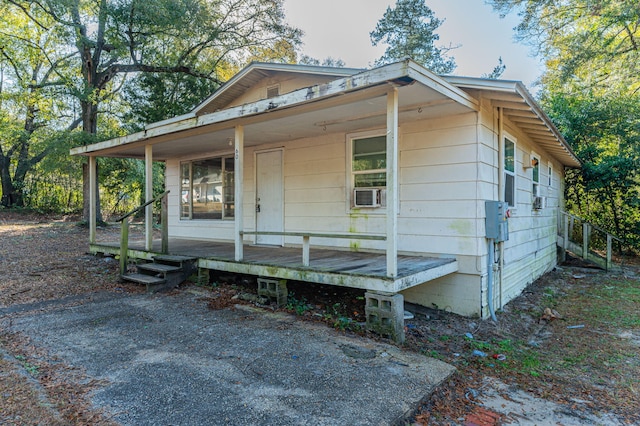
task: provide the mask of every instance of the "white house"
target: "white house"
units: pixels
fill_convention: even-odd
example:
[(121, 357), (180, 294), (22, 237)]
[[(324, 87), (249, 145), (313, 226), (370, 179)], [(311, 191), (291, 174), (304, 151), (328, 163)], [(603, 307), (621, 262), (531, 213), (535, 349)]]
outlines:
[[(407, 301), (471, 316), (487, 317), (556, 265), (557, 219), (563, 204), (564, 169), (568, 167), (580, 167), (580, 163), (558, 131), (520, 82), (435, 75), (410, 59), (369, 70), (253, 62), (187, 115), (152, 124), (132, 135), (73, 149), (71, 154), (89, 156), (93, 180), (96, 157), (125, 157), (146, 159), (149, 200), (152, 161), (166, 162), (169, 253), (209, 243), (211, 251), (198, 253), (198, 267), (271, 277), (356, 287), (384, 296), (402, 295)], [(487, 228), (486, 201), (506, 201), (509, 211), (493, 211)], [(96, 242), (94, 218), (89, 241), (93, 251), (108, 251), (107, 244)], [(135, 253), (155, 252), (149, 219), (146, 246)]]

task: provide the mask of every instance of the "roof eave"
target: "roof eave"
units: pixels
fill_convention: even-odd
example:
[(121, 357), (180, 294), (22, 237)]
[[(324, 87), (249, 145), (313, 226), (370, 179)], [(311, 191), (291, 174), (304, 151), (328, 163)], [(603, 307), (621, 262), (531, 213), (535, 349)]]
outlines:
[(276, 110), (282, 110), (292, 108), (352, 92), (383, 85), (407, 83), (406, 79), (415, 80), (447, 96), (472, 110), (478, 110), (478, 102), (464, 91), (448, 83), (418, 64), (411, 60), (404, 60), (331, 81), (331, 82), (297, 90), (283, 95), (250, 103), (203, 115), (197, 115), (193, 112), (171, 119), (149, 125), (142, 131), (125, 136), (85, 146), (74, 148), (70, 151), (71, 155), (91, 155), (91, 153), (148, 140), (156, 137), (204, 126), (257, 116), (270, 113)]

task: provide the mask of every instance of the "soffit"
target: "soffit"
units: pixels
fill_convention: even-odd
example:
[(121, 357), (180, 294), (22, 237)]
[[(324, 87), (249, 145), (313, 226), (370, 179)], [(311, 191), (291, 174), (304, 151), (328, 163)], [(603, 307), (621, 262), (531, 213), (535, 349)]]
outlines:
[(534, 142), (567, 167), (579, 168), (582, 164), (559, 131), (520, 82), (512, 81), (505, 81), (464, 77), (445, 77), (446, 80), (460, 88), (478, 91), (481, 97), (491, 101), (492, 106), (502, 109), (504, 117), (513, 123)]

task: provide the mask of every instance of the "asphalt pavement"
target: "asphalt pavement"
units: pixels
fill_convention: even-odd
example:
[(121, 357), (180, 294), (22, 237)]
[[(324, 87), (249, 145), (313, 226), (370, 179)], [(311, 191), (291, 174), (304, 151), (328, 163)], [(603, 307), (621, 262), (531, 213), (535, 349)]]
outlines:
[(0, 309), (0, 322), (11, 331), (27, 335), (34, 344), (46, 349), (52, 361), (82, 369), (89, 379), (98, 379), (100, 384), (91, 396), (94, 406), (122, 425), (384, 425), (401, 423), (434, 388), (454, 371), (453, 367), (443, 362), (356, 335), (347, 335), (321, 324), (301, 320), (293, 315), (245, 306), (216, 310), (208, 309), (206, 301), (207, 293), (195, 286), (170, 294), (153, 294), (100, 293), (87, 297)]

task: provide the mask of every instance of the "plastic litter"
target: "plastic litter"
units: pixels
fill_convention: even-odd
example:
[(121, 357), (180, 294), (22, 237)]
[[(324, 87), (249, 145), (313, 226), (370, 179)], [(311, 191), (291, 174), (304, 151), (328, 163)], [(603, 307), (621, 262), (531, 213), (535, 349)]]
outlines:
[(492, 357), (493, 358), (499, 361), (504, 361), (506, 360), (506, 356), (503, 354), (493, 354)]
[(409, 329), (415, 329), (416, 327), (416, 325), (414, 324), (410, 324), (412, 323), (408, 324), (405, 326)]
[(473, 339), (473, 334), (468, 332), (466, 334), (465, 332), (465, 337), (467, 337), (469, 339)]
[(414, 314), (409, 311), (404, 310), (404, 319), (407, 320), (414, 319)]
[(487, 357), (487, 353), (484, 352), (476, 349), (472, 353), (472, 355), (482, 357)]
[(582, 324), (579, 325), (567, 326), (567, 329), (574, 329), (582, 328), (586, 327)]

